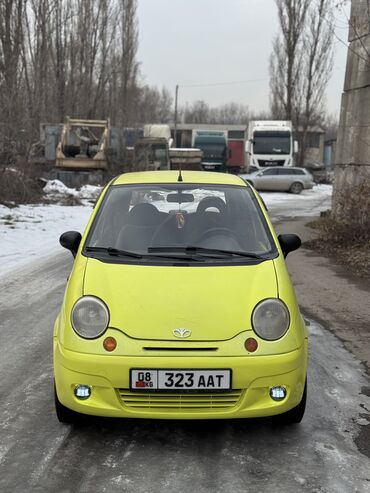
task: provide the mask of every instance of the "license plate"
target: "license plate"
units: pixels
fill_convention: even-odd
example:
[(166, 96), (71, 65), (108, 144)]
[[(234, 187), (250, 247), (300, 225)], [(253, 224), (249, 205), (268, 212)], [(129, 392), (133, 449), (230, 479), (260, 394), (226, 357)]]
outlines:
[(131, 390), (146, 391), (227, 391), (231, 390), (231, 369), (212, 370), (190, 369), (161, 369), (157, 370), (149, 369), (130, 369), (130, 386)]

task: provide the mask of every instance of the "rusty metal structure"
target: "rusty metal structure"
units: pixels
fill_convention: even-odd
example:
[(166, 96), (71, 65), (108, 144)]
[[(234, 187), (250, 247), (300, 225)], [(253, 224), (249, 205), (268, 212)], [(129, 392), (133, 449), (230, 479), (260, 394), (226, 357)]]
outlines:
[(56, 167), (65, 169), (76, 170), (82, 170), (107, 169), (107, 153), (109, 144), (110, 132), (110, 120), (96, 120), (74, 119), (68, 117), (64, 125), (56, 151)]

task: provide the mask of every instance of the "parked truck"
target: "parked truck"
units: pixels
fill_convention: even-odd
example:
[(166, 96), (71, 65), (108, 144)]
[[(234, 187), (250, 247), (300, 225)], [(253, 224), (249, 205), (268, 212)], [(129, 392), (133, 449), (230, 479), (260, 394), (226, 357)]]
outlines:
[(246, 164), (247, 172), (268, 166), (294, 166), (294, 156), (298, 151), (298, 142), (294, 140), (293, 135), (292, 121), (266, 121), (250, 121), (248, 128), (248, 139), (246, 145)]
[(226, 172), (229, 155), (227, 139), (227, 131), (210, 131), (194, 129), (192, 133), (192, 147), (199, 149), (203, 152), (202, 168), (207, 171), (213, 171)]
[(170, 165), (170, 160), (169, 149), (172, 144), (171, 132), (168, 125), (153, 124), (144, 126), (144, 136), (136, 142), (134, 148), (134, 165), (136, 170), (150, 170), (169, 169)]
[(134, 155), (133, 159), (134, 169), (141, 170), (156, 170), (173, 169), (194, 170), (202, 169), (201, 165), (203, 153), (200, 149), (172, 148), (173, 140), (171, 136), (171, 131), (169, 125), (151, 124), (144, 126), (144, 133), (143, 137), (137, 140), (134, 147)]

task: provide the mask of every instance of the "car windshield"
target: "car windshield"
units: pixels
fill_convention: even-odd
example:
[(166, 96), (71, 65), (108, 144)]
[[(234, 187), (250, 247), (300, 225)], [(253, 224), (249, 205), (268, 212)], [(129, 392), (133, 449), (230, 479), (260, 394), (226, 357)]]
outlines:
[(199, 144), (199, 143), (195, 145), (198, 147), (203, 151), (204, 157), (204, 158), (211, 157), (217, 158), (221, 158), (225, 155), (226, 149), (224, 144), (204, 144), (206, 143)]
[(269, 155), (290, 154), (291, 146), (291, 134), (288, 132), (255, 132), (254, 136), (253, 145), (253, 150), (254, 154), (267, 154)]
[(248, 187), (177, 183), (167, 184), (124, 185), (110, 187), (97, 214), (84, 247), (84, 253), (106, 249), (112, 255), (124, 254), (157, 255), (167, 252), (196, 257), (206, 256), (208, 249), (209, 259), (216, 261), (220, 259), (234, 260), (239, 256), (254, 258), (270, 258), (276, 251), (268, 226), (254, 196)]

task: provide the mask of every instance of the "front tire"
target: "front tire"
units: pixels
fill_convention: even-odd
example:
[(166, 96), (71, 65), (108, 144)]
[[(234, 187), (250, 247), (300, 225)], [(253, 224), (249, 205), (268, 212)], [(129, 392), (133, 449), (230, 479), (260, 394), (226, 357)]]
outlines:
[(302, 420), (305, 412), (307, 396), (307, 381), (306, 379), (304, 390), (301, 401), (297, 406), (290, 410), (280, 415), (276, 416), (276, 419), (279, 424), (290, 425), (295, 424), (299, 424)]
[(55, 409), (56, 414), (58, 419), (60, 423), (67, 424), (75, 424), (81, 422), (81, 419), (82, 415), (66, 407), (59, 401), (56, 390), (55, 385), (54, 387)]
[(303, 185), (299, 182), (295, 182), (291, 185), (290, 190), (290, 192), (294, 194), (299, 194), (301, 193), (303, 189)]

